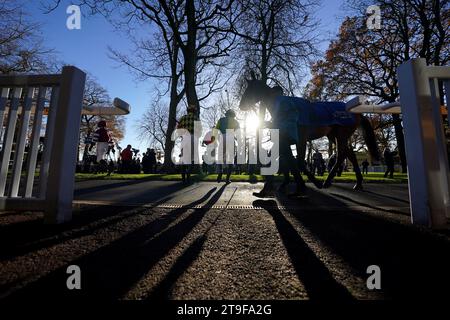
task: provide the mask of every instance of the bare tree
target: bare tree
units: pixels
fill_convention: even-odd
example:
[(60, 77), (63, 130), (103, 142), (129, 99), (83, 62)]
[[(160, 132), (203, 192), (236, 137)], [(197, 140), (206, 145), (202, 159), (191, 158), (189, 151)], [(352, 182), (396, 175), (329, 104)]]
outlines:
[(31, 22), (28, 18), (22, 7), (24, 5), (20, 1), (0, 0), (0, 74), (30, 73), (35, 72), (43, 72), (49, 70), (49, 57), (53, 51), (43, 47), (41, 37), (39, 37), (39, 24)]
[[(168, 88), (162, 93), (157, 89), (157, 101), (153, 103), (142, 119), (138, 128), (143, 136), (151, 137), (159, 142), (164, 137), (161, 146), (164, 151), (164, 165), (167, 170), (172, 164), (170, 155), (174, 145), (171, 136), (176, 126), (176, 121), (178, 106), (185, 93), (185, 89), (182, 85), (182, 65), (180, 59), (180, 50), (177, 42), (164, 22), (159, 15), (153, 17), (159, 27), (157, 35), (154, 39), (137, 39), (130, 32), (129, 34), (135, 45), (133, 56), (118, 51), (112, 48), (110, 50), (114, 59), (127, 66), (139, 79), (144, 80), (151, 78), (159, 80), (157, 81)], [(169, 95), (168, 106), (165, 113), (160, 115), (165, 117), (164, 122), (160, 119), (152, 119), (151, 115), (156, 107), (157, 111), (162, 109), (160, 98), (161, 95)], [(164, 125), (163, 133), (159, 131), (161, 125)], [(159, 126), (155, 125), (154, 121), (159, 121)], [(142, 123), (142, 121), (149, 121), (149, 124)]]
[(317, 36), (314, 32), (317, 24), (313, 17), (312, 13), (317, 7), (317, 1), (311, 0), (239, 0), (242, 15), (233, 25), (233, 32), (241, 38), (238, 54), (243, 59), (239, 60), (245, 75), (251, 70), (255, 71), (263, 81), (271, 81), (283, 86), (291, 95), (299, 86), (299, 75), (305, 70), (316, 54)]
[[(238, 0), (239, 18), (229, 25), (233, 28), (233, 32), (240, 39), (235, 61), (236, 72), (239, 76), (237, 82), (236, 94), (240, 95), (245, 85), (244, 79), (251, 72), (255, 72), (261, 80), (283, 86), (289, 94), (294, 94), (295, 90), (299, 88), (299, 75), (304, 71), (314, 56), (316, 51), (315, 47), (316, 43), (314, 30), (316, 25), (312, 12), (316, 7), (317, 2), (313, 0)], [(259, 109), (260, 123), (264, 120), (266, 113), (266, 107), (261, 105)]]
[(233, 97), (230, 97), (228, 90), (226, 90), (215, 96), (215, 99), (211, 101), (210, 105), (206, 109), (207, 112), (204, 112), (202, 116), (202, 120), (205, 125), (205, 127), (210, 129), (215, 127), (218, 121), (222, 117), (224, 117), (227, 110), (234, 110), (237, 114), (239, 113), (238, 106), (238, 102), (233, 99)]
[[(94, 13), (102, 13), (115, 25), (126, 30), (135, 43), (135, 49), (132, 56), (111, 48), (112, 55), (115, 59), (126, 65), (142, 80), (153, 78), (161, 80), (167, 84), (166, 94), (170, 95), (167, 126), (165, 133), (166, 138), (164, 146), (166, 167), (170, 165), (170, 155), (173, 145), (170, 136), (176, 125), (175, 119), (177, 111), (177, 107), (185, 94), (187, 104), (196, 106), (200, 114), (201, 104), (214, 93), (222, 89), (227, 81), (222, 75), (224, 60), (233, 48), (234, 40), (236, 36), (230, 33), (232, 9), (235, 0), (222, 1), (218, 0), (203, 0), (199, 1), (189, 0), (105, 0), (101, 1), (85, 0), (79, 0), (78, 4), (87, 6)], [(134, 28), (136, 23), (141, 27), (149, 27), (155, 25), (158, 31), (144, 40), (134, 38)], [(52, 1), (51, 10), (60, 4), (60, 1)]]
[[(368, 30), (366, 26), (367, 17), (365, 11), (369, 2), (365, 1), (356, 2), (350, 1), (350, 4), (359, 9), (359, 15), (346, 19), (341, 26), (338, 38), (332, 41), (326, 53), (325, 59), (316, 63), (313, 67), (313, 78), (308, 88), (309, 94), (314, 97), (333, 97), (338, 100), (351, 95), (365, 95), (373, 98), (374, 103), (393, 102), (397, 100), (399, 96), (397, 76), (396, 71), (399, 65), (410, 58), (419, 57), (425, 58), (429, 64), (446, 64), (449, 60), (449, 12), (447, 0), (402, 0), (398, 1), (388, 0), (381, 0), (374, 3), (379, 4), (382, 10), (382, 25), (380, 29)], [(403, 171), (407, 170), (402, 123), (399, 115), (392, 115), (390, 120), (393, 124)]]
[[(168, 34), (168, 38), (172, 37), (182, 54), (182, 67), (184, 79), (184, 88), (188, 105), (195, 105), (200, 113), (200, 100), (197, 90), (197, 76), (204, 69), (200, 64), (207, 65), (212, 64), (219, 65), (218, 58), (226, 57), (234, 47), (235, 36), (231, 32), (231, 23), (235, 20), (233, 6), (236, 0), (109, 0), (79, 0), (78, 4), (87, 6), (94, 13), (100, 13), (113, 18), (116, 11), (121, 10), (125, 24), (135, 20), (151, 22), (156, 24), (161, 31)], [(52, 0), (49, 10), (56, 8), (62, 2), (59, 0)]]
[[(167, 116), (168, 109), (167, 104), (161, 101), (154, 101), (140, 119), (137, 124), (137, 129), (139, 133), (139, 137), (144, 140), (148, 141), (151, 146), (159, 147), (164, 150), (167, 144), (167, 139), (171, 140), (171, 137), (166, 130), (169, 120)], [(170, 149), (168, 155), (165, 155), (165, 162), (170, 161), (171, 157), (171, 153), (172, 149)]]

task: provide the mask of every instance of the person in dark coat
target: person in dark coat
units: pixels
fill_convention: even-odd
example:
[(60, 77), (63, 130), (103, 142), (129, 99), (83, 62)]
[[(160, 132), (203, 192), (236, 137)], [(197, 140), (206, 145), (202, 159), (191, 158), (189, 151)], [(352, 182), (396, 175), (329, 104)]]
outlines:
[[(229, 110), (225, 112), (225, 117), (220, 118), (216, 125), (215, 129), (219, 130), (223, 139), (221, 143), (223, 144), (222, 149), (223, 154), (221, 156), (220, 163), (218, 166), (219, 174), (218, 172), (217, 182), (221, 182), (223, 173), (225, 170), (226, 174), (226, 184), (231, 183), (230, 178), (234, 164), (232, 163), (226, 164), (226, 156), (227, 152), (226, 145), (226, 140), (227, 130), (236, 130), (240, 128), (239, 123), (236, 119), (236, 114), (233, 110)], [(234, 159), (235, 150), (228, 150), (232, 155), (232, 159)]]
[(388, 174), (390, 179), (393, 179), (394, 169), (394, 157), (396, 154), (396, 152), (391, 152), (389, 148), (385, 148), (383, 155), (385, 163), (386, 167), (387, 165), (387, 170), (384, 175), (385, 178), (387, 178)]
[(153, 148), (148, 151), (148, 152), (149, 165), (150, 173), (156, 173), (156, 168), (157, 162), (156, 153), (154, 149)]
[(149, 159), (150, 148), (147, 148), (147, 152), (144, 153), (142, 159), (142, 167), (144, 174), (149, 174), (151, 170), (150, 167), (150, 157)]
[(127, 149), (126, 147), (120, 154), (122, 163), (122, 173), (130, 173), (131, 169), (132, 159), (133, 156), (131, 151), (132, 147), (131, 145), (127, 145)]
[(368, 174), (368, 171), (369, 163), (367, 159), (365, 159), (362, 163), (362, 173), (364, 174)]
[(322, 154), (318, 151), (316, 151), (313, 155), (313, 162), (312, 173), (315, 175), (317, 171), (317, 175), (321, 176), (322, 174), (323, 176), (322, 168), (323, 158)]

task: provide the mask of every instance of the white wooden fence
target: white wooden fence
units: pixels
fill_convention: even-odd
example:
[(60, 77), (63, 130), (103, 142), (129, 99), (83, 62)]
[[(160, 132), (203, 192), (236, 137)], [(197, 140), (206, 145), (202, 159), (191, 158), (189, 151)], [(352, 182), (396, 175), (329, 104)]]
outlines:
[[(1, 144), (0, 163), (0, 210), (22, 210), (45, 211), (45, 223), (60, 223), (71, 220), (77, 147), (79, 135), (80, 119), (86, 74), (80, 70), (71, 66), (63, 68), (62, 73), (57, 75), (0, 76), (0, 140)], [(38, 162), (40, 139), (44, 126), (45, 130), (42, 156), (39, 167)]]
[[(398, 68), (397, 73), (399, 82), (400, 102), (383, 105), (376, 105), (366, 104), (364, 97), (356, 97), (347, 103), (347, 110), (356, 113), (402, 113), (408, 169), (408, 175), (411, 215), (412, 223), (436, 228), (447, 228), (450, 217), (450, 176), (447, 146), (442, 119), (442, 115), (449, 114), (450, 98), (450, 66), (427, 66), (425, 59), (413, 59), (404, 63)], [(444, 85), (446, 107), (441, 105), (438, 81), (442, 81)]]
[(415, 59), (403, 63), (398, 69), (398, 75), (401, 107), (402, 111), (408, 169), (409, 188), (412, 222), (437, 228), (445, 228), (450, 217), (450, 178), (446, 139), (443, 126), (438, 80), (445, 81), (447, 111), (450, 103), (450, 67), (427, 66), (424, 59)]

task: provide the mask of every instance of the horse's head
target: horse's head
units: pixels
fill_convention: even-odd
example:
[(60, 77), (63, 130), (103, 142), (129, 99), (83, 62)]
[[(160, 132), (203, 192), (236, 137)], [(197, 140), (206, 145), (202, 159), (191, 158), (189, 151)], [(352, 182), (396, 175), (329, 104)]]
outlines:
[(274, 100), (278, 96), (283, 95), (283, 90), (280, 86), (270, 87), (264, 81), (256, 79), (254, 74), (252, 71), (252, 79), (246, 79), (247, 83), (247, 87), (241, 99), (239, 107), (242, 111), (247, 111), (255, 107), (255, 104), (259, 102), (263, 103), (266, 108), (270, 111)]
[(240, 103), (239, 108), (244, 111), (248, 111), (254, 107), (256, 103), (263, 101), (266, 95), (269, 88), (264, 81), (256, 79), (253, 71), (251, 74), (252, 78), (250, 80), (246, 79), (247, 87), (242, 96)]

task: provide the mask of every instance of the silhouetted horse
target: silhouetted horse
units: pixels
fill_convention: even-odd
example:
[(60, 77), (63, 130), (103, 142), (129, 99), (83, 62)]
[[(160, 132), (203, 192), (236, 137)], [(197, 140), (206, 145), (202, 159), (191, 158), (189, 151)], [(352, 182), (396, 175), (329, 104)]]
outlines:
[(314, 177), (306, 168), (305, 157), (307, 141), (317, 139), (326, 136), (337, 144), (337, 160), (323, 185), (324, 188), (329, 187), (343, 161), (348, 158), (353, 165), (357, 181), (353, 189), (362, 189), (363, 177), (360, 170), (357, 159), (352, 149), (348, 144), (348, 140), (360, 125), (372, 159), (379, 161), (379, 156), (374, 133), (369, 120), (360, 114), (353, 114), (346, 111), (344, 102), (322, 102), (312, 103), (305, 99), (294, 97), (284, 97), (281, 87), (269, 87), (264, 81), (256, 80), (253, 73), (252, 80), (247, 80), (247, 87), (240, 101), (240, 109), (244, 111), (254, 107), (258, 102), (271, 113), (271, 116), (287, 113), (282, 116), (283, 122), (293, 122), (293, 129), (298, 138), (296, 144), (300, 170), (307, 174), (309, 179), (317, 185), (317, 181)]

